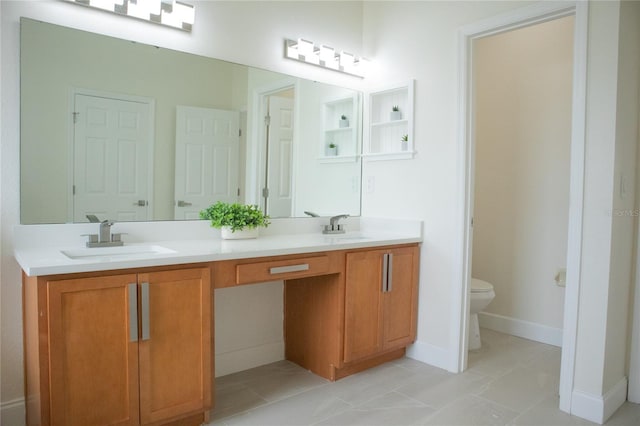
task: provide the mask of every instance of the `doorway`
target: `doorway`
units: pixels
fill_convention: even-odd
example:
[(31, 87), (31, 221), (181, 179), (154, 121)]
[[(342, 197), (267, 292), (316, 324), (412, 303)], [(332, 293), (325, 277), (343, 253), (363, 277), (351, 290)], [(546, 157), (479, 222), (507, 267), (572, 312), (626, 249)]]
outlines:
[(568, 228), (574, 16), (569, 16), (473, 40), (473, 109), (474, 177), (471, 277), (491, 283), (496, 296), (478, 316), (482, 327), (555, 346), (562, 346), (562, 331)]
[(460, 278), (452, 288), (452, 298), (461, 302), (455, 312), (451, 331), (453, 348), (457, 350), (456, 365), (452, 366), (456, 371), (463, 371), (467, 365), (467, 339), (468, 335), (471, 270), (472, 231), (474, 180), (474, 156), (473, 85), (472, 76), (473, 62), (472, 47), (473, 41), (488, 36), (569, 16), (575, 16), (572, 101), (569, 206), (566, 288), (564, 310), (560, 383), (560, 409), (571, 413), (577, 328), (578, 297), (579, 293), (582, 233), (582, 223), (585, 141), (584, 133), (586, 102), (586, 56), (588, 17), (588, 2), (578, 2), (567, 4), (542, 3), (529, 6), (460, 28), (459, 47), (460, 68), (459, 78), (458, 119), (460, 150), (460, 199), (457, 256), (454, 273)]

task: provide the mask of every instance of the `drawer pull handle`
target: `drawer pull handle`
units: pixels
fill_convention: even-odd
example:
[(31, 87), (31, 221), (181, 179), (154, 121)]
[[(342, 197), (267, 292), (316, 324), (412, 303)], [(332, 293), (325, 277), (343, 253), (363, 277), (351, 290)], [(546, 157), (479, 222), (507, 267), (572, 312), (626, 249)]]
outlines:
[(279, 274), (283, 273), (296, 272), (305, 271), (309, 270), (309, 264), (300, 264), (296, 265), (292, 265), (279, 267), (274, 267), (270, 268), (270, 274)]

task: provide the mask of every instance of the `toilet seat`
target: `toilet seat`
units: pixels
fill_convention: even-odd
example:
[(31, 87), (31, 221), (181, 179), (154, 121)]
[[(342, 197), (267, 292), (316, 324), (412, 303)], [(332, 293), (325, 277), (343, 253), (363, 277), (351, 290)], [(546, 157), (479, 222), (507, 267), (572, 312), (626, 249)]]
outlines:
[(472, 278), (471, 281), (471, 292), (474, 293), (483, 293), (493, 291), (493, 286), (489, 283), (480, 279)]

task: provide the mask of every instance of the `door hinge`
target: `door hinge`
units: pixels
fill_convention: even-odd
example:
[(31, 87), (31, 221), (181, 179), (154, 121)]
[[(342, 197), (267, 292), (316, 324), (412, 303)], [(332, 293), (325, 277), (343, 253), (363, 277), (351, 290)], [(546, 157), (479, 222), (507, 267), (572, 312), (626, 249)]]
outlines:
[(73, 119), (73, 123), (76, 124), (78, 119), (79, 112), (72, 112)]
[(242, 135), (242, 129), (239, 129), (238, 134), (239, 137), (243, 136)]
[(75, 195), (76, 193), (76, 186), (74, 185), (72, 185), (72, 194)]
[(268, 126), (270, 125), (270, 119), (271, 119), (270, 115), (266, 115), (264, 119), (265, 125)]
[(240, 196), (240, 188), (237, 188), (237, 196)]
[(263, 187), (262, 193), (262, 197), (264, 198), (268, 198), (269, 196), (269, 188), (265, 187), (264, 189)]

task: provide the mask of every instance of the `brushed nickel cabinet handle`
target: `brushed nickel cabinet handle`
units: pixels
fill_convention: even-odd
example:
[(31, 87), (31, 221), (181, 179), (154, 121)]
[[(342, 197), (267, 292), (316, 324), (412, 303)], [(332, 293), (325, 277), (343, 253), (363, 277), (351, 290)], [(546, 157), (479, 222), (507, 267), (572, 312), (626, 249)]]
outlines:
[(389, 254), (384, 253), (383, 257), (382, 272), (382, 291), (383, 293), (388, 292), (388, 267), (389, 263), (388, 260)]
[(279, 274), (283, 273), (296, 272), (305, 271), (309, 270), (309, 264), (300, 264), (296, 265), (292, 265), (279, 267), (274, 267), (270, 268), (270, 274)]
[(144, 281), (141, 285), (141, 308), (142, 332), (142, 336), (141, 341), (150, 340), (150, 316), (149, 309), (150, 311), (149, 300), (149, 283)]
[(128, 286), (129, 317), (129, 324), (130, 342), (138, 342), (138, 314), (137, 291), (137, 283), (129, 283)]
[(390, 292), (392, 291), (393, 281), (393, 254), (389, 252), (387, 259), (388, 264), (387, 271), (387, 291)]

